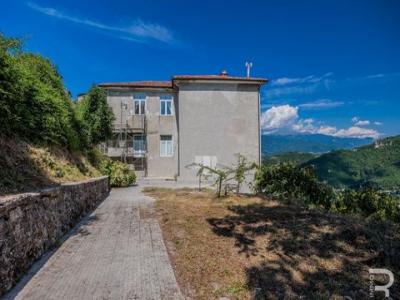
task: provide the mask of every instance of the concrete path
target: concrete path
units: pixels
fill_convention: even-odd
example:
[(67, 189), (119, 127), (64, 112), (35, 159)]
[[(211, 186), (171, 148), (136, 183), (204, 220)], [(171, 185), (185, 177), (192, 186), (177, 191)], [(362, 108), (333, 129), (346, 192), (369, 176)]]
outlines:
[(139, 186), (120, 189), (113, 189), (109, 197), (89, 216), (82, 221), (67, 237), (60, 247), (55, 251), (44, 256), (40, 261), (35, 264), (27, 275), (4, 299), (28, 299), (32, 300), (65, 299), (183, 299), (176, 281), (157, 220), (152, 215), (152, 205), (153, 199), (143, 195)]

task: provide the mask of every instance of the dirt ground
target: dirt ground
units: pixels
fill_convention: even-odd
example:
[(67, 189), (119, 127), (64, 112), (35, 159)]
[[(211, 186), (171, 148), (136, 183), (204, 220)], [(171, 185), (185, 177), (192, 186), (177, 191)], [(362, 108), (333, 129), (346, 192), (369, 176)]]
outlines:
[[(217, 299), (223, 297), (230, 299), (342, 299), (347, 295), (354, 299), (366, 299), (370, 297), (371, 280), (368, 271), (369, 267), (386, 268), (394, 273), (395, 283), (390, 289), (392, 299), (400, 299), (400, 227), (388, 224), (368, 224), (354, 217), (328, 214), (319, 211), (284, 205), (260, 197), (230, 196), (217, 199), (211, 191), (200, 192), (189, 189), (146, 188), (144, 192), (157, 200), (156, 211), (180, 287), (186, 296), (193, 299)], [(378, 285), (387, 283), (387, 278), (376, 276), (374, 283)], [(376, 292), (376, 299), (382, 298), (382, 293)]]

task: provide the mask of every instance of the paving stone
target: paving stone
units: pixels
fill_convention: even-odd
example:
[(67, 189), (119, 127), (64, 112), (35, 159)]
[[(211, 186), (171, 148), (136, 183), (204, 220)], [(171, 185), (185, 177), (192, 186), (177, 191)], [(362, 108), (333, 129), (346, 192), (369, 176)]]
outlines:
[(108, 197), (95, 211), (72, 230), (58, 249), (46, 255), (38, 261), (16, 287), (3, 297), (3, 299), (27, 299), (32, 300), (75, 299), (79, 300), (94, 299), (183, 299), (177, 284), (157, 220), (147, 213), (143, 216), (140, 215), (140, 208), (152, 209), (153, 199), (142, 194), (141, 187), (128, 187), (130, 188), (113, 189)]

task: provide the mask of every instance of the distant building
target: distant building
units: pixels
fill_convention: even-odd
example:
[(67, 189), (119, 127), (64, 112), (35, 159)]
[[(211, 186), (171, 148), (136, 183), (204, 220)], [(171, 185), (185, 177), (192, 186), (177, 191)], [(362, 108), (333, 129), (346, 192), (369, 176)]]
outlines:
[(132, 165), (140, 176), (156, 178), (177, 178), (181, 180), (195, 180), (197, 171), (187, 167), (194, 162), (206, 164), (210, 166), (231, 166), (236, 160), (235, 153), (241, 153), (251, 161), (260, 163), (260, 87), (268, 81), (262, 78), (240, 77), (229, 76), (224, 72), (219, 75), (184, 75), (174, 76), (171, 81), (148, 81), (103, 83), (98, 86), (107, 90), (107, 100), (115, 115), (114, 130), (114, 138), (104, 145), (104, 153), (115, 159), (120, 159)]

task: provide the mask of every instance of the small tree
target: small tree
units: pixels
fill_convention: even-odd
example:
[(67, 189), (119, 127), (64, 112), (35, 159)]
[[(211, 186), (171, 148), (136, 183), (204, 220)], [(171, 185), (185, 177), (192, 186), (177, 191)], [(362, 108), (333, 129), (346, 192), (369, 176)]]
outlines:
[(238, 161), (237, 160), (237, 165), (230, 169), (230, 173), (234, 174), (233, 175), (233, 179), (237, 182), (236, 189), (236, 193), (239, 194), (240, 190), (241, 187), (246, 178), (247, 173), (252, 170), (256, 168), (257, 168), (257, 164), (249, 162), (248, 162), (247, 158), (239, 153), (240, 154), (236, 154)]
[(81, 102), (77, 104), (77, 115), (83, 126), (81, 132), (86, 143), (92, 146), (98, 145), (99, 143), (104, 142), (112, 137), (113, 125), (112, 123), (115, 118), (111, 108), (108, 106), (106, 98), (106, 92), (98, 86), (93, 86)]
[(194, 163), (188, 166), (194, 166), (198, 167), (198, 170), (196, 175), (199, 177), (199, 190), (201, 190), (201, 180), (204, 176), (208, 178), (208, 174), (206, 175), (205, 171), (207, 171), (212, 174), (216, 175), (216, 179), (213, 185), (217, 187), (217, 197), (221, 197), (222, 186), (223, 186), (224, 181), (226, 181), (229, 174), (229, 169), (216, 168), (212, 168), (203, 164), (199, 163)]

